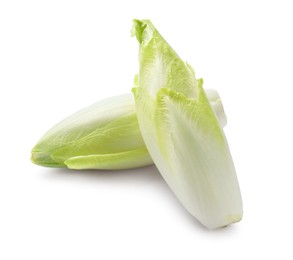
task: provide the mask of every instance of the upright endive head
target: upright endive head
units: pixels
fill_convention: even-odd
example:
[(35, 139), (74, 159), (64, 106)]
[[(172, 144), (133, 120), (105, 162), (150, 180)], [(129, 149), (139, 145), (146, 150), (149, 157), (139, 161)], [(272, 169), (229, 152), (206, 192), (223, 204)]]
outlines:
[(190, 65), (183, 61), (162, 37), (149, 20), (134, 20), (132, 32), (136, 37), (140, 45), (139, 59), (140, 65), (137, 83), (137, 87), (133, 88), (133, 93), (135, 98), (138, 121), (144, 141), (155, 164), (170, 187), (188, 211), (204, 225), (210, 228), (218, 228), (239, 221), (242, 216), (242, 200), (233, 162), (224, 133), (203, 89), (203, 81), (195, 78), (194, 72)]

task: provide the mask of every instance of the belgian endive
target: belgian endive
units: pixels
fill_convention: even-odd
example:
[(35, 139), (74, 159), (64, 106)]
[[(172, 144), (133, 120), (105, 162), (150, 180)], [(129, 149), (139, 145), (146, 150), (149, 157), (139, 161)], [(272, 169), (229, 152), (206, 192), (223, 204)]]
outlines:
[[(31, 155), (32, 162), (39, 165), (49, 167), (67, 167), (73, 169), (124, 169), (144, 166), (154, 164), (146, 148), (140, 132), (137, 120), (134, 101), (131, 93), (103, 100), (81, 110), (66, 118), (51, 128), (38, 142), (32, 150)], [(223, 128), (226, 123), (226, 118), (221, 101), (217, 92), (213, 90), (206, 90), (210, 102)]]
[(133, 87), (138, 122), (144, 142), (155, 164), (165, 180), (187, 210), (206, 227), (212, 229), (228, 225), (241, 220), (242, 216), (242, 200), (234, 166), (224, 132), (209, 101), (203, 89), (203, 81), (195, 78), (194, 72), (190, 65), (183, 61), (162, 37), (149, 20), (134, 20), (132, 32), (136, 37), (140, 45), (139, 54), (140, 67), (137, 82), (137, 87)]

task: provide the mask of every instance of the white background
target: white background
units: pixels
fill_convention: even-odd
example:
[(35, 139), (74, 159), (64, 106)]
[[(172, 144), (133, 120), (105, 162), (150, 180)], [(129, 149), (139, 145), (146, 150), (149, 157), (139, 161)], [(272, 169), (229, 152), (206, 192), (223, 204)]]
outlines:
[[(10, 1), (1, 0), (0, 5), (0, 100), (1, 130), (0, 156), (1, 160), (0, 179), (0, 259), (51, 259), (268, 259), (292, 259), (293, 205), (292, 135), (293, 41), (293, 9), (288, 1), (161, 1), (157, 0), (133, 1), (128, 0), (120, 1)], [(133, 18), (149, 18), (180, 56), (194, 67), (198, 77), (204, 77), (205, 87), (217, 89), (220, 93), (228, 119), (228, 124), (225, 129), (236, 167), (244, 201), (244, 216), (241, 222), (223, 229), (211, 231), (205, 229), (186, 212), (169, 189), (154, 167), (115, 172), (97, 171), (74, 171), (43, 168), (30, 163), (30, 150), (44, 132), (60, 120), (79, 109), (104, 98), (131, 91), (133, 76), (137, 71), (138, 43), (129, 36)]]

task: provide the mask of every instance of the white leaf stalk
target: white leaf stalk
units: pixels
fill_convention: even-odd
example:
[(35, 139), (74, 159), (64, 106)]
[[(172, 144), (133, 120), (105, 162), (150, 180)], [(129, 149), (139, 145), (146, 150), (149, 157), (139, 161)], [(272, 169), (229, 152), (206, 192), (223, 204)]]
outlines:
[[(32, 162), (39, 165), (49, 167), (67, 167), (73, 169), (106, 169), (111, 170), (126, 169), (145, 166), (153, 163), (142, 138), (138, 125), (134, 101), (131, 93), (102, 100), (75, 113), (57, 124), (48, 131), (39, 141), (32, 150), (31, 157)], [(226, 118), (221, 101), (217, 92), (213, 90), (206, 90), (209, 100), (223, 127), (226, 125)]]
[(134, 20), (132, 32), (136, 37), (140, 45), (139, 61), (140, 65), (137, 81), (137, 86), (133, 88), (139, 125), (143, 139), (154, 162), (165, 180), (187, 210), (205, 226), (211, 229), (222, 227), (241, 220), (242, 216), (242, 200), (233, 162), (231, 157), (226, 138), (219, 121), (202, 87), (203, 81), (196, 79), (192, 67), (181, 60), (175, 52), (162, 37), (149, 20)]

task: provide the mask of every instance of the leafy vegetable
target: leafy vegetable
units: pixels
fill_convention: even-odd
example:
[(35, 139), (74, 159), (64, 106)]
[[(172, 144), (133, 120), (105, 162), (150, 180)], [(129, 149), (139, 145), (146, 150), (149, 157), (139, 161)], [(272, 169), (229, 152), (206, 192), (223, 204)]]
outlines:
[[(46, 133), (32, 150), (31, 160), (36, 164), (49, 167), (67, 167), (73, 169), (122, 169), (145, 166), (153, 163), (143, 141), (139, 128), (137, 120), (134, 101), (131, 93), (104, 100), (94, 104), (76, 113), (65, 119), (56, 125)], [(222, 125), (226, 125), (226, 117), (218, 93), (213, 90), (207, 90), (206, 92), (213, 107)]]
[(149, 20), (134, 20), (132, 32), (136, 37), (140, 45), (139, 59), (140, 63), (137, 85), (133, 89), (139, 126), (146, 146), (155, 164), (170, 187), (187, 210), (205, 226), (212, 229), (228, 225), (242, 219), (242, 200), (233, 162), (224, 133), (203, 89), (203, 81), (195, 78), (194, 72), (190, 65), (183, 61), (162, 37)]
[(53, 167), (67, 167), (73, 169), (122, 169), (148, 165), (152, 163), (141, 136), (138, 125), (133, 100), (130, 95), (123, 95), (104, 100), (80, 111), (60, 122), (46, 133), (32, 150), (32, 154), (31, 158), (34, 163), (44, 166)]

